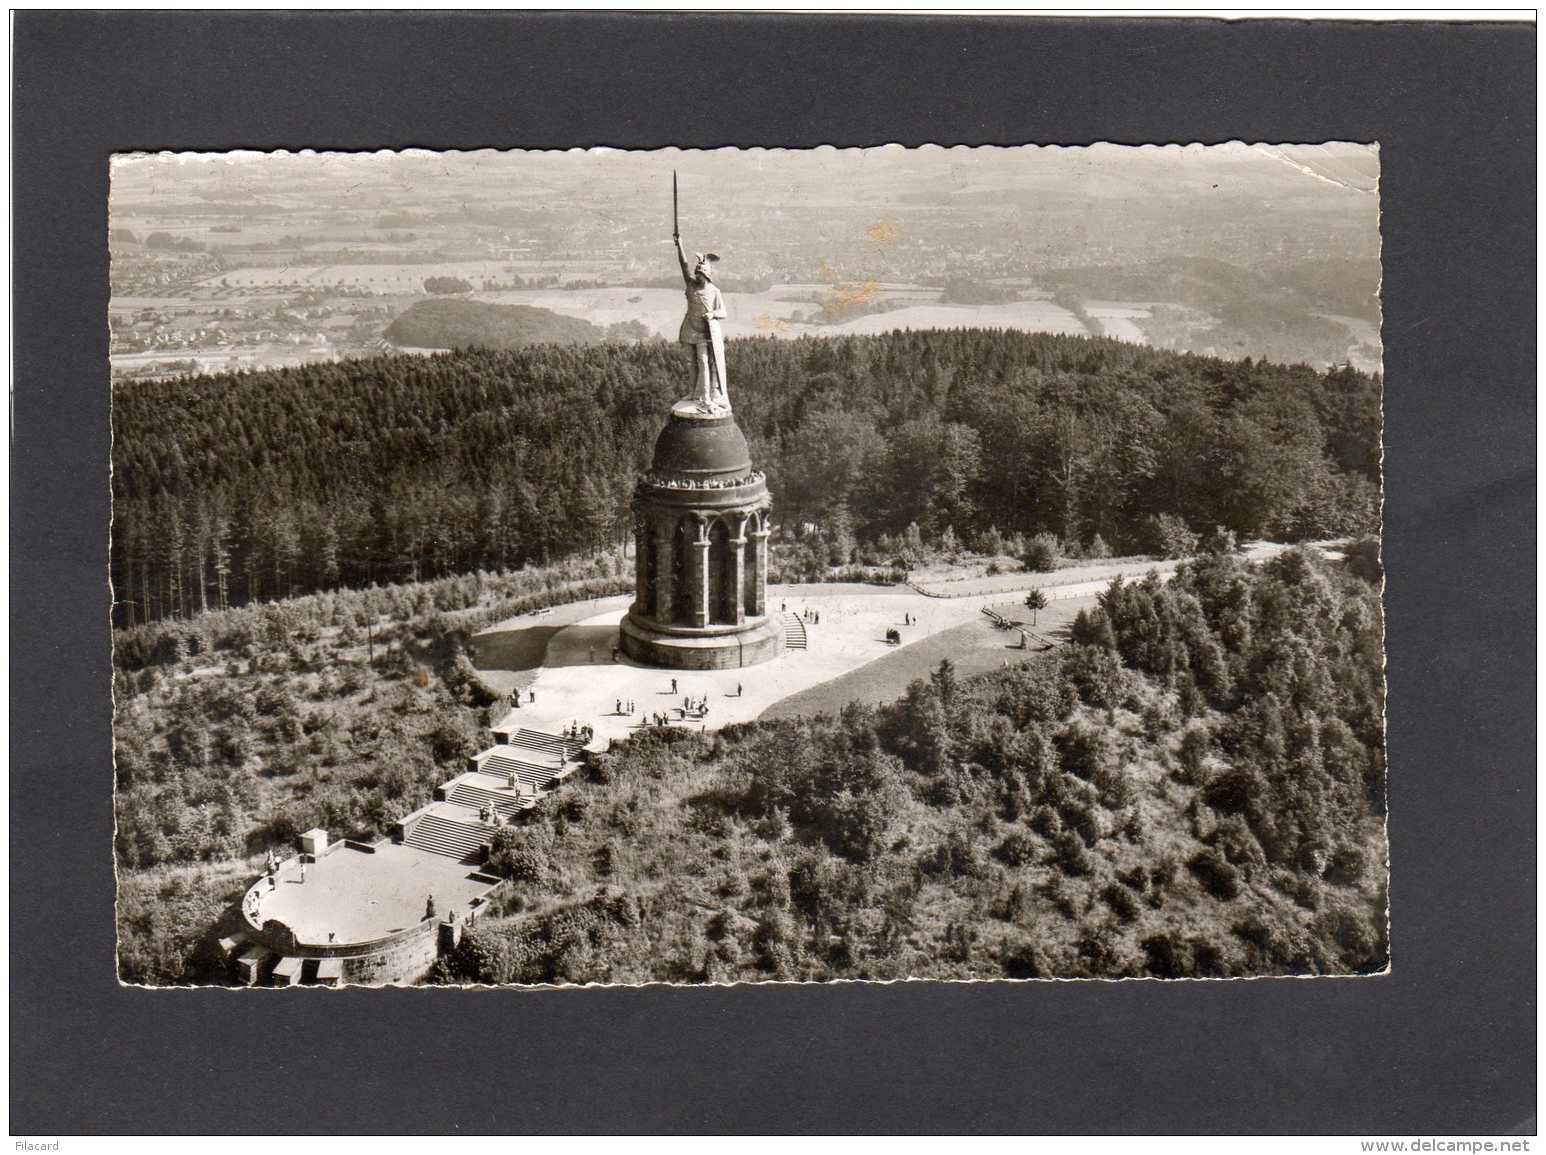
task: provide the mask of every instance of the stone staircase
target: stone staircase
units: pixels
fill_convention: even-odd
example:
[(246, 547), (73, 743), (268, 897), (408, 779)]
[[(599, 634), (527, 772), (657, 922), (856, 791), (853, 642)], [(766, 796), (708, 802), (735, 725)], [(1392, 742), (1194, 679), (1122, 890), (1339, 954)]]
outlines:
[(532, 808), (535, 804), (535, 798), (516, 795), (508, 791), (486, 788), (464, 778), (453, 785), (446, 796), (446, 801), (469, 808), (475, 811), (486, 805), (497, 811), (502, 818), (507, 818), (513, 813)]
[(804, 621), (798, 614), (785, 611), (783, 615), (784, 621), (784, 630), (785, 648), (789, 650), (805, 650), (807, 646), (807, 637)]
[(562, 736), (521, 727), (517, 732), (511, 735), (507, 744), (509, 748), (530, 750), (553, 757), (559, 757), (566, 762), (574, 758), (585, 747), (583, 742)]
[(406, 844), (433, 853), (463, 861), (481, 857), (481, 849), (491, 838), (491, 828), (472, 817), (473, 821), (459, 821), (431, 811), (421, 817), (405, 840)]
[[(414, 822), (404, 844), (464, 862), (480, 860), (497, 827), (515, 814), (535, 807), (540, 796), (573, 770), (576, 758), (585, 743), (559, 735), (523, 728), (510, 736), (508, 742), (491, 748), (468, 760), (467, 771), (436, 790), (437, 801)], [(481, 821), (479, 813), (486, 805), (498, 815), (499, 823)], [(509, 778), (513, 772), (519, 789), (511, 790)]]
[(543, 765), (506, 753), (510, 746), (501, 746), (488, 752), (478, 760), (477, 770), (481, 773), (504, 777), (513, 772), (519, 782), (535, 790), (546, 789), (562, 767), (555, 765)]

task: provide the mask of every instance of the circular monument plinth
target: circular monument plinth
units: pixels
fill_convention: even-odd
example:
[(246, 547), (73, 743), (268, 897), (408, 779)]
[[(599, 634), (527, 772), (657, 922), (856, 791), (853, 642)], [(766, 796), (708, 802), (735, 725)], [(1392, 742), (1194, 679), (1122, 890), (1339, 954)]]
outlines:
[(776, 657), (783, 645), (782, 628), (767, 617), (766, 598), (770, 498), (763, 473), (753, 469), (745, 438), (729, 410), (703, 412), (690, 402), (678, 402), (657, 440), (651, 467), (637, 485), (633, 503), (636, 549), (636, 599), (619, 628), (622, 653), (641, 663), (674, 669), (727, 669), (751, 665)]

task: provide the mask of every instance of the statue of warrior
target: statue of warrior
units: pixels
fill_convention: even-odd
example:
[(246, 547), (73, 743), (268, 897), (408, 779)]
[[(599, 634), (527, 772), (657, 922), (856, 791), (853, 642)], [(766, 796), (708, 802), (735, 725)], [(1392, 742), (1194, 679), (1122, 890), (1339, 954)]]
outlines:
[[(723, 412), (730, 408), (726, 380), (724, 338), (720, 322), (726, 317), (723, 296), (712, 278), (712, 265), (720, 258), (713, 252), (696, 253), (690, 265), (678, 232), (674, 226), (673, 237), (686, 292), (687, 308), (679, 333), (679, 342), (693, 347), (696, 365), (696, 389), (698, 408), (706, 413)], [(675, 179), (673, 175), (673, 195), (675, 211)]]

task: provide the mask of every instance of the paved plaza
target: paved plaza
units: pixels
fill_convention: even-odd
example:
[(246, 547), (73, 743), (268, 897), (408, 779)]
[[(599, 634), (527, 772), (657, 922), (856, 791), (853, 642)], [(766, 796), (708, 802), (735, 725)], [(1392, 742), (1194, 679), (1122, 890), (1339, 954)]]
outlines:
[[(739, 669), (700, 671), (664, 670), (637, 665), (616, 651), (619, 624), (632, 599), (627, 595), (587, 604), (597, 612), (553, 631), (549, 615), (530, 615), (496, 624), (473, 639), (474, 664), (498, 688), (521, 685), (521, 705), (508, 713), (495, 729), (529, 728), (557, 734), (573, 724), (592, 726), (598, 748), (636, 732), (658, 713), (668, 714), (673, 724), (710, 730), (755, 719), (778, 701), (895, 654), (906, 647), (969, 622), (983, 621), (983, 607), (1004, 605), (1007, 596), (1002, 590), (953, 598), (929, 597), (907, 588), (812, 584), (768, 587), (769, 616), (799, 615), (805, 631), (806, 649), (788, 649), (771, 661)], [(501, 682), (497, 654), (512, 651), (507, 638), (525, 628), (549, 631), (543, 665), (524, 677)], [(1049, 599), (1087, 597), (1104, 589), (1110, 578), (1045, 588)], [(682, 717), (683, 699), (706, 700), (709, 708), (706, 718)], [(900, 632), (901, 647), (885, 641), (891, 628)], [(479, 645), (484, 636), (500, 637), (501, 645)]]
[(486, 876), (474, 879), (475, 868), (449, 857), (401, 844), (383, 841), (370, 852), (341, 844), (306, 866), (303, 882), (299, 860), (292, 860), (280, 870), (272, 891), (259, 881), (259, 920), (277, 919), (292, 929), (300, 943), (327, 945), (331, 933), (338, 943), (368, 942), (417, 925), (425, 918), (427, 899), (433, 894), (440, 916), (458, 910), (465, 915), (471, 902), (492, 890), (495, 883)]
[[(574, 723), (593, 727), (595, 749), (634, 733), (661, 712), (674, 724), (709, 730), (756, 719), (777, 702), (898, 653), (902, 649), (984, 617), (982, 610), (1017, 604), (1029, 588), (1040, 588), (1050, 601), (1091, 597), (1104, 591), (1114, 576), (1136, 581), (1152, 571), (1168, 581), (1180, 561), (1137, 561), (1093, 562), (1048, 574), (1027, 573), (924, 584), (931, 597), (910, 587), (833, 583), (768, 586), (767, 607), (772, 620), (798, 614), (804, 627), (806, 649), (788, 649), (771, 661), (739, 669), (698, 671), (666, 670), (638, 665), (618, 652), (618, 625), (634, 599), (631, 594), (572, 604), (499, 622), (473, 637), (473, 663), (491, 686), (505, 693), (519, 688), (521, 704), (494, 727), (499, 730), (532, 729), (558, 734)], [(1253, 563), (1268, 559), (1288, 547), (1255, 541), (1243, 553)], [(708, 716), (684, 718), (680, 712), (685, 699), (708, 700)], [(889, 629), (900, 631), (901, 647), (886, 642)]]

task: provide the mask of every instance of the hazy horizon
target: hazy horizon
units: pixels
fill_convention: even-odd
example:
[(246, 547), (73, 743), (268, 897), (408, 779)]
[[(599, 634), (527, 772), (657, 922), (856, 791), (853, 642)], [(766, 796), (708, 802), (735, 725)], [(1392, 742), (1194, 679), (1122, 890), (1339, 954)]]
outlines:
[[(663, 150), (280, 152), (121, 154), (112, 159), (113, 299), (124, 333), (145, 301), (163, 310), (163, 323), (114, 349), (137, 364), (172, 347), (208, 354), (208, 346), (174, 342), (167, 333), (205, 331), (234, 311), (249, 333), (287, 333), (334, 356), (360, 353), (437, 278), (457, 279), (488, 303), (522, 303), (643, 335), (669, 336), (671, 308), (622, 290), (671, 287), (677, 275), (671, 244), (673, 172), (678, 177), (682, 240), (687, 249), (719, 253), (718, 279), (727, 293), (755, 297), (732, 306), (732, 334), (827, 335), (901, 328), (999, 327), (1102, 335), (1201, 353), (1378, 367), (1379, 148), (1355, 143), (1235, 144), (1064, 146)], [(344, 343), (282, 317), (319, 307), (354, 309), (361, 319)], [(616, 290), (582, 300), (573, 289)]]

